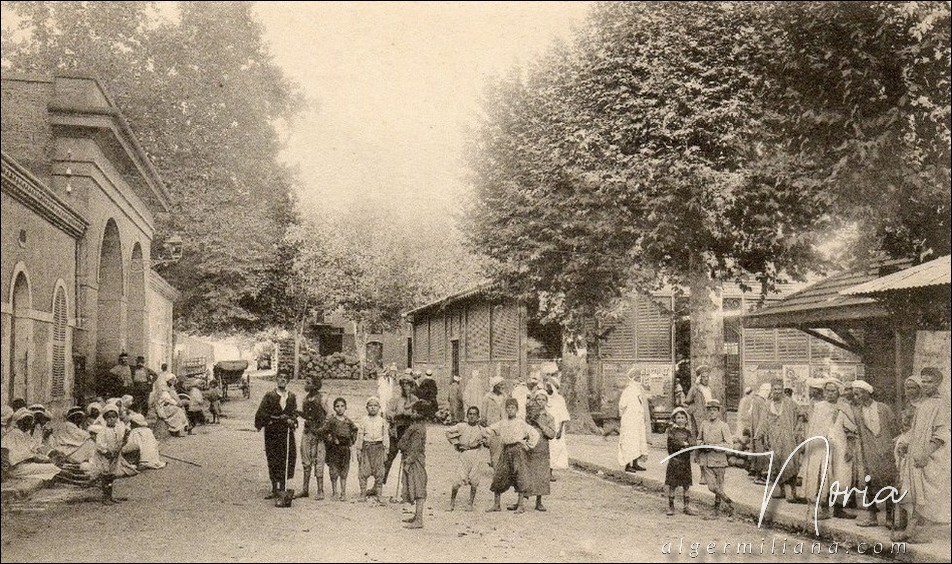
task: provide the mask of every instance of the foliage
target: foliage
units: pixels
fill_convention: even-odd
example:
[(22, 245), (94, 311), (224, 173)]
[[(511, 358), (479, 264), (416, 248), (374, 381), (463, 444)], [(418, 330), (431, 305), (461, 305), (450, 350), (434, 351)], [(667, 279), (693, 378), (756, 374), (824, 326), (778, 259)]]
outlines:
[(731, 4), (680, 4), (608, 3), (598, 5), (571, 47), (560, 46), (521, 76), (517, 73), (492, 85), (487, 94), (485, 120), (474, 137), (471, 166), (477, 198), (471, 212), (473, 245), (493, 258), (493, 274), (522, 296), (544, 291), (543, 306), (576, 327), (595, 310), (607, 310), (629, 290), (686, 283), (700, 270), (717, 280), (757, 278), (768, 289), (785, 276), (798, 277), (816, 260), (812, 232), (822, 224), (830, 203), (815, 181), (789, 174), (798, 165), (782, 154), (774, 154), (762, 127), (765, 109), (757, 102), (762, 80), (751, 72), (749, 62), (761, 46), (748, 7)]
[(778, 118), (771, 125), (786, 151), (809, 163), (817, 180), (836, 197), (836, 210), (862, 226), (861, 258), (870, 252), (885, 251), (894, 256), (915, 257), (950, 253), (950, 109), (950, 4), (946, 2), (796, 2), (772, 4), (757, 11), (757, 26), (771, 40), (758, 62), (770, 86), (762, 97)]
[(277, 322), (273, 308), (284, 288), (278, 278), (289, 262), (288, 250), (277, 247), (294, 218), (292, 195), (295, 175), (277, 159), (281, 146), (274, 123), (292, 118), (302, 102), (296, 89), (272, 60), (262, 39), (262, 27), (252, 18), (250, 2), (180, 2), (177, 22), (161, 17), (160, 5), (150, 2), (14, 2), (7, 5), (19, 19), (19, 31), (4, 38), (4, 68), (42, 73), (77, 72), (97, 77), (116, 101), (163, 178), (173, 198), (173, 213), (158, 218), (157, 241), (175, 231), (184, 239), (184, 257), (180, 263), (160, 266), (162, 275), (183, 293), (176, 310), (178, 328), (206, 331), (233, 329), (253, 330)]
[(358, 206), (338, 215), (310, 218), (289, 233), (289, 243), (299, 251), (292, 270), (294, 283), (302, 292), (303, 316), (315, 312), (327, 314), (340, 311), (345, 318), (358, 324), (363, 332), (383, 332), (397, 329), (402, 323), (402, 313), (437, 297), (457, 290), (473, 282), (477, 270), (471, 266), (460, 245), (453, 242), (452, 231), (432, 226), (407, 224), (391, 211)]

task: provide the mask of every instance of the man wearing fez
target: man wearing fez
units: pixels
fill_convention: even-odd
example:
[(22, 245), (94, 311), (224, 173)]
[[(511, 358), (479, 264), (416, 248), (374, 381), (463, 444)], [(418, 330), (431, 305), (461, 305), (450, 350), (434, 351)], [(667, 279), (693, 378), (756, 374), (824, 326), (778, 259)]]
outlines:
[(283, 491), (287, 488), (286, 480), (293, 478), (296, 461), (296, 446), (294, 431), (297, 425), (297, 405), (296, 396), (286, 388), (288, 383), (286, 376), (278, 375), (276, 388), (265, 394), (254, 417), (256, 430), (264, 430), (265, 451), (272, 488), (270, 494), (266, 499), (276, 498), (279, 491)]

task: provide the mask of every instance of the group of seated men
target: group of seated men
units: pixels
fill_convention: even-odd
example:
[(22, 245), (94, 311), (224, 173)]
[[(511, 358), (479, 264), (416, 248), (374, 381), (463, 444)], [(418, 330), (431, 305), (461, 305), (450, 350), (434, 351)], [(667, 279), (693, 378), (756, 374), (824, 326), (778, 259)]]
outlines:
[[(62, 421), (54, 422), (50, 412), (41, 404), (27, 405), (23, 399), (15, 399), (9, 405), (2, 405), (2, 479), (25, 478), (60, 481), (80, 485), (89, 485), (96, 482), (105, 468), (115, 477), (131, 476), (143, 469), (163, 468), (166, 464), (161, 460), (156, 439), (144, 415), (131, 410), (134, 399), (130, 394), (119, 398), (92, 402), (85, 409), (78, 405), (69, 409)], [(106, 444), (106, 435), (122, 437), (117, 445)], [(107, 426), (107, 416), (114, 412), (118, 418), (113, 426)]]

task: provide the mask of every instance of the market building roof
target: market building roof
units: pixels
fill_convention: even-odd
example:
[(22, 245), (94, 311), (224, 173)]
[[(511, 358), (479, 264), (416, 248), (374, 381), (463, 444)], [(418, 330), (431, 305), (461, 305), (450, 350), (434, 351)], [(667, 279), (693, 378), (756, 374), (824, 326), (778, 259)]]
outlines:
[(844, 294), (844, 291), (874, 281), (911, 265), (911, 261), (907, 259), (885, 259), (872, 262), (865, 266), (851, 269), (824, 279), (786, 297), (773, 305), (745, 315), (743, 321), (744, 327), (757, 327), (762, 328), (815, 326), (819, 323), (842, 322), (889, 316), (888, 310), (874, 299), (863, 295)]
[(932, 287), (944, 285), (948, 286), (952, 277), (952, 262), (950, 262), (950, 254), (936, 259), (848, 288), (839, 292), (845, 296), (869, 296), (887, 292), (909, 290), (919, 288)]

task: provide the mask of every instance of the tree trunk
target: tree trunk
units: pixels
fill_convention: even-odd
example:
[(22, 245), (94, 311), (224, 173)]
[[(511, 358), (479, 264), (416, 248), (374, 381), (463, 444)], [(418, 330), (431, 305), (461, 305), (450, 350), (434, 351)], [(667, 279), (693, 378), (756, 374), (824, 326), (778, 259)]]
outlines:
[(689, 280), (690, 298), (692, 387), (696, 380), (695, 370), (704, 364), (710, 368), (709, 385), (714, 396), (723, 403), (725, 398), (724, 367), (724, 345), (723, 322), (721, 315), (722, 297), (721, 283), (712, 279), (704, 261), (699, 257), (692, 260), (692, 269)]
[[(582, 347), (575, 346), (569, 341), (563, 343), (563, 355), (562, 370), (563, 378), (570, 377), (570, 382), (563, 381), (563, 389), (570, 393), (566, 399), (572, 419), (568, 425), (569, 431), (579, 434), (601, 434), (601, 431), (592, 418), (589, 400), (590, 392), (590, 382), (595, 381), (597, 365), (589, 356), (589, 351), (597, 351), (597, 343), (581, 338), (575, 343), (583, 342), (587, 343)], [(597, 360), (597, 354), (592, 356)]]

